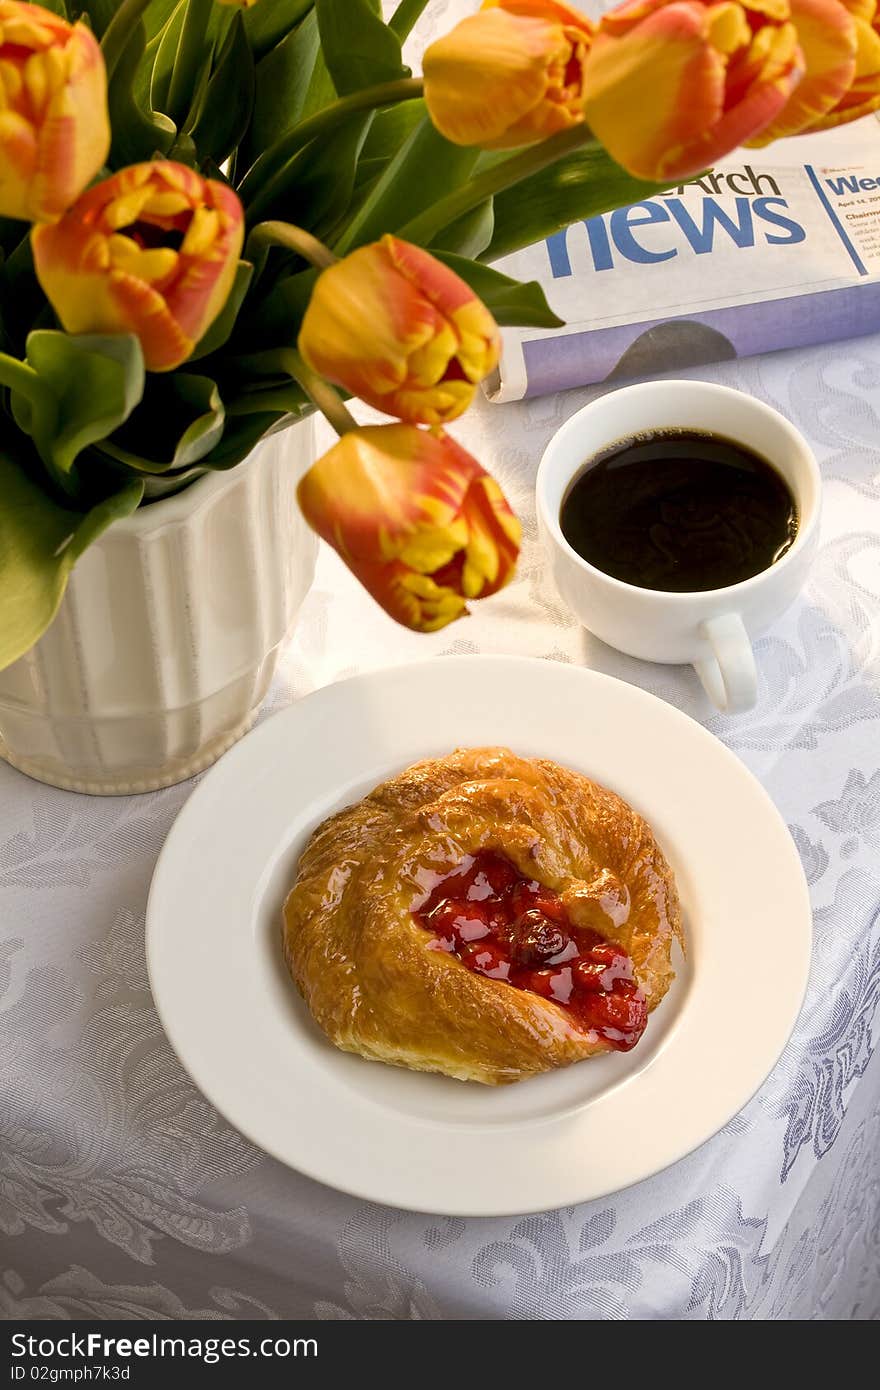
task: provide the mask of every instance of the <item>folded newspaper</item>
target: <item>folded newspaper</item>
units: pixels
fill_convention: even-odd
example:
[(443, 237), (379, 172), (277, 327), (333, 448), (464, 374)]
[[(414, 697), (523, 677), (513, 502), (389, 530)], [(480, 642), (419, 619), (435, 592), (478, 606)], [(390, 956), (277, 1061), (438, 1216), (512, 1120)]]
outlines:
[(741, 151), (704, 176), (633, 205), (578, 223), (538, 244), (497, 261), (496, 268), (521, 280), (538, 280), (565, 326), (558, 329), (505, 329), (500, 367), (486, 385), (489, 398), (500, 403), (599, 381), (614, 381), (782, 348), (797, 347), (880, 331), (880, 124), (872, 117), (851, 128), (782, 142), (763, 151)]

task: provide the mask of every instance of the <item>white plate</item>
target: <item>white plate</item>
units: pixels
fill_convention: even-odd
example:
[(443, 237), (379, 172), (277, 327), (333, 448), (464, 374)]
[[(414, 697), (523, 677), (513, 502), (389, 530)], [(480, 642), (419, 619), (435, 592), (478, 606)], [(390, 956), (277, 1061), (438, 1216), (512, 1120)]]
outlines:
[[(679, 711), (637, 688), (594, 672), (553, 662), (507, 657), (447, 657), (361, 676), (324, 688), (263, 724), (228, 753), (198, 786), (171, 830), (154, 875), (147, 913), (147, 952), (154, 998), (168, 1037), (184, 1065), (213, 1104), (251, 1140), (293, 1168), (355, 1195), (396, 1206), (449, 1215), (518, 1215), (600, 1197), (647, 1177), (687, 1154), (723, 1126), (755, 1092), (783, 1050), (802, 1003), (810, 961), (811, 919), (806, 885), (795, 847), (777, 810), (751, 774), (719, 741)], [(499, 1089), (371, 1063), (334, 1049), (316, 1028), (287, 975), (280, 954), (280, 912), (300, 852), (314, 826), (414, 760), (487, 743), (556, 760), (610, 786), (648, 818), (677, 875), (690, 953), (637, 1048)]]

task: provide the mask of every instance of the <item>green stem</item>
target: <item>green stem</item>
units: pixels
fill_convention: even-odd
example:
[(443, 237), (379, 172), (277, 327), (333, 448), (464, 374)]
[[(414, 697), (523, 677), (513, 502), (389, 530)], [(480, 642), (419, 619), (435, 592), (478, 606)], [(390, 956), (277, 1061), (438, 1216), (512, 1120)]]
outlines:
[(401, 41), (407, 37), (426, 7), (429, 0), (401, 0), (398, 5), (388, 25)]
[(169, 89), (167, 115), (180, 127), (192, 100), (198, 75), (204, 56), (207, 31), (213, 8), (214, 0), (188, 0), (173, 66)]
[(336, 389), (322, 377), (311, 369), (294, 348), (280, 348), (275, 355), (278, 365), (298, 383), (307, 396), (324, 415), (338, 434), (342, 435), (356, 429), (357, 425)]
[(36, 410), (42, 411), (53, 405), (53, 398), (38, 374), (27, 364), (0, 351), (0, 384), (26, 397)]
[(292, 224), (280, 221), (266, 221), (255, 226), (249, 236), (245, 256), (245, 260), (253, 260), (253, 254), (262, 244), (280, 246), (295, 252), (317, 269), (322, 270), (335, 263), (338, 259), (326, 245), (306, 230)]
[(152, 0), (123, 0), (104, 33), (101, 44), (107, 75), (108, 82), (112, 77), (120, 58), (126, 47), (132, 32)]
[(247, 173), (237, 191), (253, 215), (258, 217), (271, 200), (272, 181), (304, 146), (336, 126), (350, 115), (359, 111), (370, 110), (417, 98), (422, 95), (423, 85), (421, 79), (408, 78), (375, 85), (350, 94), (334, 102), (292, 128), (274, 145), (264, 152)]
[(539, 144), (534, 145), (480, 173), (432, 205), (397, 231), (395, 235), (427, 247), (437, 233), (489, 198), (547, 167), (578, 148), (595, 142), (595, 138), (584, 123), (560, 132)]

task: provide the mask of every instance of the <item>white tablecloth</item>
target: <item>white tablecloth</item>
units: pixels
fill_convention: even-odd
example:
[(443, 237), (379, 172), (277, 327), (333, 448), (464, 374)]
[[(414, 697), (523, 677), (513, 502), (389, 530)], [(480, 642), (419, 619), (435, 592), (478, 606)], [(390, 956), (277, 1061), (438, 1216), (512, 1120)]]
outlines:
[(0, 1297), (6, 1317), (637, 1318), (873, 1317), (880, 1315), (880, 1058), (872, 1058), (880, 996), (880, 411), (879, 338), (703, 369), (697, 375), (744, 388), (783, 410), (807, 433), (820, 458), (826, 485), (824, 542), (808, 591), (758, 647), (761, 691), (753, 713), (728, 719), (709, 709), (691, 669), (653, 666), (618, 655), (583, 632), (558, 601), (535, 537), (532, 485), (539, 453), (554, 430), (591, 393), (573, 392), (513, 407), (479, 406), (456, 431), (500, 478), (526, 524), (523, 560), (515, 585), (456, 626), (430, 637), (405, 633), (378, 612), (331, 553), (322, 553), (317, 579), (283, 659), (266, 714), (334, 679), (365, 668), (450, 652), (512, 652), (589, 665), (639, 684), (680, 707), (718, 734), (758, 776), (783, 812), (801, 851), (815, 906), (815, 961), (806, 1004), (793, 1039), (767, 1084), (726, 1130), (674, 1168), (616, 1198), (524, 1219), (460, 1220), (399, 1213), (341, 1195), (290, 1172), (249, 1145), (203, 1100), (172, 1054), (152, 1007), (144, 966), (144, 906), (156, 855), (190, 785), (138, 798), (92, 799), (49, 789), (0, 764), (0, 1054), (3, 1072)]
[[(873, 1058), (880, 974), (880, 337), (705, 369), (691, 374), (744, 388), (787, 413), (815, 446), (826, 483), (824, 543), (808, 590), (758, 648), (761, 693), (753, 713), (728, 719), (710, 710), (690, 669), (652, 666), (618, 655), (585, 633), (559, 603), (536, 541), (532, 489), (538, 458), (551, 433), (592, 393), (582, 391), (508, 407), (479, 406), (455, 427), (459, 437), (501, 480), (526, 525), (523, 557), (516, 584), (457, 625), (430, 638), (406, 633), (380, 614), (330, 553), (322, 553), (317, 579), (281, 663), (265, 714), (332, 680), (360, 670), (446, 652), (509, 652), (585, 664), (635, 682), (688, 712), (724, 740), (763, 782), (791, 827), (811, 885), (815, 924), (814, 966), (805, 1007), (793, 1038), (767, 1084), (725, 1130), (680, 1164), (616, 1198), (521, 1219), (464, 1220), (405, 1214), (340, 1195), (290, 1171), (252, 1147), (215, 1113), (182, 1071), (156, 1019), (145, 974), (144, 905), (158, 849), (191, 786), (131, 799), (91, 799), (49, 789), (0, 764), (0, 1146), (0, 1305), (7, 1318), (870, 1318), (880, 1316), (880, 1058)], [(430, 24), (438, 30), (444, 6), (433, 5)]]

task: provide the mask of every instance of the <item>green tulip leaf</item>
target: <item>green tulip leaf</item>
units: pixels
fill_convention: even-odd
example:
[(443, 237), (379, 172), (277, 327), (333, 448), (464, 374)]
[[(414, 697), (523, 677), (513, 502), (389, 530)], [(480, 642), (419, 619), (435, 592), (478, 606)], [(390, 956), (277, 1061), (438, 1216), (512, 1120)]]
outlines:
[[(35, 275), (30, 237), (29, 233), (21, 239), (8, 254), (0, 270), (0, 295), (5, 333), (12, 351), (17, 355), (21, 353), (28, 332), (41, 317), (45, 320), (47, 316), (46, 300)], [(23, 231), (31, 231), (22, 223), (17, 223)]]
[(426, 8), (430, 0), (397, 0), (394, 11), (389, 21), (390, 26), (403, 41), (410, 33)]
[(433, 254), (461, 277), (482, 300), (501, 326), (511, 325), (554, 328), (565, 323), (549, 308), (541, 285), (536, 281), (523, 283), (505, 275), (493, 268), (455, 255), (431, 249)]
[(311, 297), (318, 274), (316, 269), (309, 267), (279, 281), (264, 299), (248, 307), (240, 322), (241, 333), (236, 335), (236, 345), (255, 352), (261, 349), (296, 345), (300, 324)]
[[(205, 459), (195, 466), (178, 472), (144, 476), (145, 498), (154, 501), (174, 494), (210, 471), (227, 471), (243, 462), (270, 430), (291, 413), (285, 403), (262, 411), (251, 413), (230, 422), (220, 445)], [(298, 418), (303, 405), (301, 399), (293, 403)]]
[(312, 12), (259, 62), (256, 71), (256, 91), (251, 125), (239, 159), (239, 168), (243, 174), (263, 151), (270, 149), (284, 134), (302, 119), (312, 79), (320, 53), (320, 40), (316, 14)]
[(109, 85), (108, 100), (113, 136), (111, 163), (115, 168), (152, 159), (156, 153), (166, 156), (176, 136), (176, 126), (168, 117), (152, 109), (150, 103), (141, 104), (138, 97), (138, 71), (145, 56), (147, 36), (144, 24), (139, 22), (132, 30)]
[[(180, 7), (181, 0), (152, 0), (144, 14), (143, 20), (148, 40), (152, 41), (164, 28), (172, 14)], [(119, 0), (111, 0), (111, 4), (114, 11), (119, 8)]]
[[(167, 109), (171, 78), (186, 9), (186, 0), (179, 0), (162, 30), (147, 47), (144, 60), (139, 69), (137, 91), (144, 105), (147, 94), (151, 110), (163, 112)], [(144, 87), (145, 80), (148, 85)]]
[(408, 101), (398, 102), (377, 112), (364, 148), (364, 159), (389, 160), (401, 147), (425, 115), (425, 104), (419, 97)]
[(400, 41), (391, 29), (384, 24), (380, 14), (370, 0), (316, 0), (315, 5), (325, 62), (339, 96), (376, 84), (406, 77), (410, 71), (402, 63)]
[[(384, 233), (401, 227), (469, 177), (479, 156), (479, 151), (471, 147), (455, 146), (438, 133), (427, 115), (422, 119), (399, 149), (352, 218), (333, 249), (340, 255), (378, 238)], [(420, 101), (415, 104), (424, 112), (424, 104)]]
[(150, 502), (173, 495), (200, 477), (211, 471), (227, 471), (242, 462), (266, 434), (287, 413), (282, 409), (249, 414), (228, 424), (223, 439), (213, 452), (197, 464), (178, 471), (143, 475), (144, 495)]
[(48, 627), (58, 610), (70, 571), (81, 554), (114, 520), (131, 514), (142, 500), (143, 486), (139, 480), (129, 481), (115, 494), (84, 512), (61, 507), (6, 450), (0, 450), (0, 563), (0, 669), (6, 667), (30, 649)]
[(462, 257), (473, 258), (478, 257), (491, 242), (494, 230), (494, 217), (493, 200), (489, 198), (442, 230), (431, 243), (430, 250), (434, 253), (438, 250), (444, 250)]
[(212, 469), (225, 470), (235, 466), (246, 458), (261, 440), (288, 412), (283, 405), (274, 407), (270, 405), (267, 409), (243, 415), (231, 421), (221, 442), (203, 462)]
[(328, 69), (323, 51), (320, 47), (309, 77), (308, 86), (299, 119), (304, 120), (329, 105), (337, 99), (337, 93)]
[(88, 16), (93, 30), (98, 37), (102, 36), (119, 5), (119, 0), (79, 0), (76, 6), (77, 10), (82, 11)]
[[(64, 0), (40, 0), (41, 7), (48, 10), (66, 20), (70, 20), (71, 16), (67, 5)], [(77, 9), (82, 8), (78, 4)]]
[(146, 379), (139, 340), (131, 335), (70, 335), (52, 330), (36, 330), (27, 337), (27, 361), (54, 404), (54, 409), (37, 409), (22, 395), (13, 391), (11, 400), (13, 413), (20, 428), (31, 435), (42, 460), (55, 478), (64, 484), (81, 452), (124, 423), (141, 399)]
[(315, 0), (265, 0), (249, 10), (244, 15), (245, 31), (255, 59), (259, 60), (284, 39), (313, 7)]
[(298, 153), (265, 187), (259, 195), (259, 221), (275, 218), (293, 222), (324, 240), (351, 204), (357, 167), (364, 140), (371, 124), (373, 112), (351, 116), (340, 124), (327, 139), (313, 141)]
[(143, 473), (144, 497), (145, 503), (151, 503), (175, 495), (206, 474), (210, 470), (203, 464), (198, 464), (178, 472), (170, 472), (155, 474)]
[[(71, 19), (86, 15), (96, 36), (102, 37), (121, 4), (123, 0), (68, 0), (68, 9)], [(162, 28), (171, 12), (181, 0), (150, 0), (142, 18), (148, 38), (152, 38)]]
[(254, 267), (252, 263), (242, 260), (238, 264), (234, 281), (225, 305), (197, 345), (196, 349), (188, 360), (192, 362), (206, 357), (226, 344), (235, 327), (237, 318), (253, 277)]
[(150, 376), (141, 407), (113, 437), (105, 439), (101, 446), (103, 452), (113, 460), (143, 473), (158, 474), (189, 467), (203, 459), (222, 440), (226, 419), (225, 407), (216, 383), (208, 377), (179, 372)]
[(355, 194), (349, 211), (355, 211), (367, 197), (381, 176), (387, 164), (387, 160), (379, 158), (366, 159), (362, 155), (358, 162), (355, 178), (354, 190)]
[(636, 179), (619, 166), (597, 142), (559, 159), (560, 160), (494, 197), (495, 227), (491, 242), (482, 254), (483, 260), (494, 260), (538, 241), (578, 221), (652, 196), (671, 186)]
[(30, 234), (30, 225), (20, 220), (2, 217), (0, 221), (0, 263), (4, 262)]
[(241, 14), (236, 14), (204, 91), (195, 121), (191, 124), (190, 131), (200, 158), (221, 163), (238, 145), (248, 128), (254, 106), (255, 80), (253, 57), (246, 38)]

